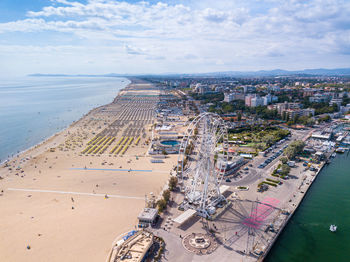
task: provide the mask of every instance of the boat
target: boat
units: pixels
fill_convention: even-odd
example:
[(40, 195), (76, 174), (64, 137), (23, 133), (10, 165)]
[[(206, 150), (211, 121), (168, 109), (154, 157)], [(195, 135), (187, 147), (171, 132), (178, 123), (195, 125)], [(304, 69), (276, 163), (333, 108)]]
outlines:
[(332, 232), (336, 232), (337, 228), (337, 226), (335, 225), (330, 225), (330, 229), (328, 229)]
[(336, 152), (339, 153), (344, 153), (345, 152), (345, 148), (340, 147), (336, 149)]

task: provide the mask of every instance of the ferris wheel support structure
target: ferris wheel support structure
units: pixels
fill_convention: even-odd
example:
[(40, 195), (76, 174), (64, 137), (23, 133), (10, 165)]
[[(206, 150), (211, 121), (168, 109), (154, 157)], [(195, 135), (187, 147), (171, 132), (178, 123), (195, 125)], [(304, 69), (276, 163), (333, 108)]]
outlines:
[(228, 139), (227, 128), (222, 118), (216, 114), (210, 113), (202, 113), (193, 120), (189, 125), (184, 135), (179, 151), (177, 170), (177, 175), (180, 180), (181, 188), (187, 202), (187, 208), (191, 208), (196, 209), (199, 214), (205, 217), (209, 217), (212, 212), (215, 212), (216, 205), (225, 199), (220, 192), (220, 185), (225, 174), (228, 160)]

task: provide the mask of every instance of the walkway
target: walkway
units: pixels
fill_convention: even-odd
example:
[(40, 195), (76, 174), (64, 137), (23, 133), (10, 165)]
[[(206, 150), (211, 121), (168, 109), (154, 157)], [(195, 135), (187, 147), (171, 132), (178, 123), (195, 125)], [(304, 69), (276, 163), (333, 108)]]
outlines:
[(61, 194), (78, 195), (93, 196), (104, 197), (107, 195), (109, 199), (110, 198), (114, 198), (129, 199), (144, 200), (144, 197), (128, 196), (118, 195), (103, 194), (93, 193), (79, 192), (59, 191), (52, 190), (32, 189), (13, 188), (9, 188), (6, 190), (13, 191), (33, 192), (44, 193), (52, 193)]

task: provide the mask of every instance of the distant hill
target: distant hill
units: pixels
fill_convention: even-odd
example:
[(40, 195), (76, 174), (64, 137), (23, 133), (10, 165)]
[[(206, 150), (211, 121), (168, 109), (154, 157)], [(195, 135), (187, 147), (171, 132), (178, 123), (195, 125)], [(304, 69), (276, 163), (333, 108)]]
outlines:
[[(308, 69), (293, 71), (284, 70), (280, 69), (269, 70), (251, 71), (230, 71), (218, 72), (202, 73), (182, 74), (178, 74), (174, 73), (170, 74), (158, 74), (163, 76), (167, 75), (176, 76), (188, 76), (227, 77), (260, 77), (283, 76), (350, 76), (350, 68), (325, 69), (321, 68), (319, 69)], [(134, 74), (119, 74), (113, 73), (97, 75), (89, 74), (79, 74), (75, 75), (61, 74), (31, 74), (28, 76), (39, 77), (113, 77), (134, 76), (138, 76)], [(150, 75), (157, 76), (157, 74), (143, 74), (139, 74), (139, 76), (152, 76)]]
[(307, 69), (295, 71), (291, 71), (279, 69), (270, 70), (250, 71), (233, 71), (217, 72), (201, 74), (196, 74), (194, 75), (213, 76), (230, 76), (234, 77), (253, 76), (261, 77), (274, 76), (350, 76), (350, 68), (327, 69), (321, 69)]
[(75, 74), (71, 75), (67, 74), (45, 74), (38, 73), (34, 74), (30, 74), (27, 76), (36, 77), (115, 77), (126, 76), (126, 74), (122, 75), (123, 74), (113, 74), (115, 73), (105, 74), (98, 75), (90, 74)]

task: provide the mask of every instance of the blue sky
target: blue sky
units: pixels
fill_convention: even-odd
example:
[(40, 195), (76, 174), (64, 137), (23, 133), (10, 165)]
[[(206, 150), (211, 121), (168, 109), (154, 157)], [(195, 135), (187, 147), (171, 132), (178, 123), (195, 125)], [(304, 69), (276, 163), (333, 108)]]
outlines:
[(43, 73), (100, 74), (113, 72), (118, 73), (185, 73), (208, 72), (236, 70), (289, 69), (350, 67), (350, 0), (286, 0), (282, 1), (276, 0), (213, 0), (127, 1), (103, 0), (0, 0), (0, 75), (22, 75), (39, 72)]

